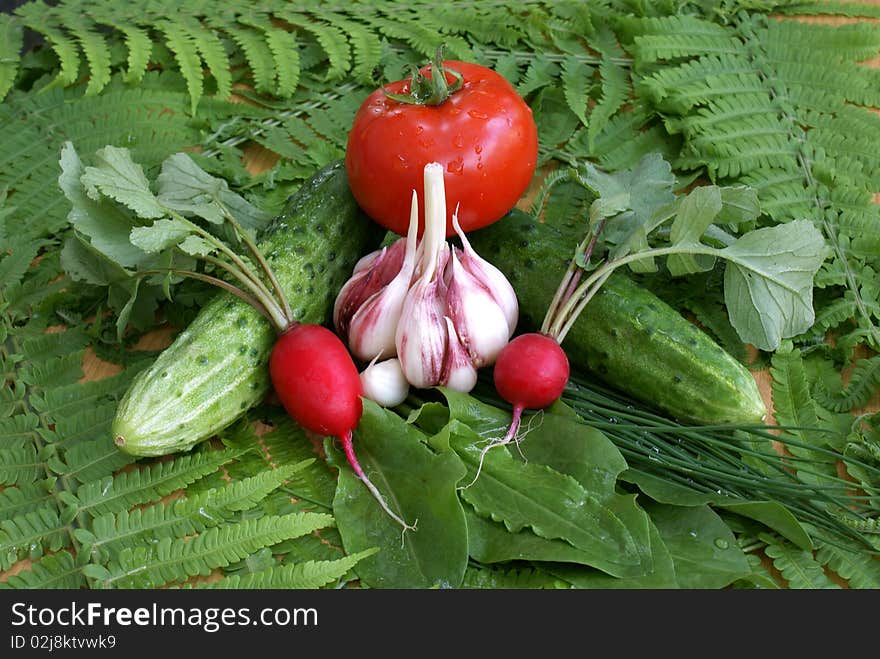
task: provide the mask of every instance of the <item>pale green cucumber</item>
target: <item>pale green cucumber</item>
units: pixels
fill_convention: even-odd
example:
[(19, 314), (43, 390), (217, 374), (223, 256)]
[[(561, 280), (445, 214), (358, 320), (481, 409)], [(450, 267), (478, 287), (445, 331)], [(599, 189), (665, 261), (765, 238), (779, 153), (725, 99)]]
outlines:
[[(226, 291), (215, 296), (149, 367), (135, 378), (120, 403), (111, 430), (120, 450), (136, 456), (156, 456), (189, 449), (229, 425), (265, 397), (269, 389), (268, 360), (276, 335), (272, 325), (253, 307)], [(271, 266), (289, 302), (295, 319), (305, 323), (326, 323), (336, 294), (350, 275), (357, 260), (380, 243), (386, 232), (364, 215), (351, 195), (343, 164), (337, 161), (318, 172), (289, 199), (284, 213), (274, 219), (258, 246)]]
[[(573, 366), (588, 370), (616, 388), (665, 412), (676, 419), (701, 424), (760, 424), (768, 412), (755, 380), (748, 369), (670, 306), (616, 270), (585, 308), (561, 344)], [(504, 273), (516, 290), (523, 324), (533, 330), (540, 327), (545, 313), (583, 235), (583, 224), (572, 220), (550, 226), (519, 210), (515, 210), (491, 226), (471, 234), (470, 239), (476, 250)]]

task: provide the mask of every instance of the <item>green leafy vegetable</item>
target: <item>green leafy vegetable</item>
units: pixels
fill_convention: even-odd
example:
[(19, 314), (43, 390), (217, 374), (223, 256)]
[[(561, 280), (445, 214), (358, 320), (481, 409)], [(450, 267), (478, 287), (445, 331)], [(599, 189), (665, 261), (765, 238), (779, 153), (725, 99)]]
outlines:
[(378, 553), (363, 560), (357, 568), (358, 575), (371, 587), (420, 588), (435, 587), (454, 588), (461, 584), (467, 564), (468, 550), (467, 530), (464, 513), (455, 488), (466, 472), (460, 460), (451, 452), (436, 454), (425, 444), (421, 433), (391, 412), (386, 411), (365, 400), (364, 413), (355, 435), (359, 460), (368, 476), (405, 519), (417, 520), (415, 530), (401, 535), (401, 528), (382, 511), (359, 479), (337, 459), (339, 479), (333, 504), (333, 510), (347, 553), (356, 553), (378, 545), (381, 549)]

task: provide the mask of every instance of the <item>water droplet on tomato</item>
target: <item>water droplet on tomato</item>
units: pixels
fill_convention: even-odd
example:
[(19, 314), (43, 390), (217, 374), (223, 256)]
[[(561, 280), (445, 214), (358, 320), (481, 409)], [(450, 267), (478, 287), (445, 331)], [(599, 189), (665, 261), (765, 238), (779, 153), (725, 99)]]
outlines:
[(416, 135), (419, 135), (424, 132), (424, 127), (420, 125), (416, 127)]
[(460, 175), (463, 170), (463, 158), (459, 157), (452, 161), (447, 164), (447, 169), (450, 174), (456, 174)]
[(477, 154), (481, 154), (483, 148), (481, 144), (476, 144), (474, 147), (474, 152)]
[(457, 134), (453, 140), (453, 145), (457, 148), (462, 148), (464, 144), (464, 140), (462, 135), (461, 134)]
[(398, 153), (396, 160), (393, 163), (395, 169), (400, 170), (404, 170), (408, 169), (408, 162), (406, 158)]
[(485, 120), (489, 118), (488, 114), (475, 110), (469, 110), (468, 113), (469, 116), (475, 119)]

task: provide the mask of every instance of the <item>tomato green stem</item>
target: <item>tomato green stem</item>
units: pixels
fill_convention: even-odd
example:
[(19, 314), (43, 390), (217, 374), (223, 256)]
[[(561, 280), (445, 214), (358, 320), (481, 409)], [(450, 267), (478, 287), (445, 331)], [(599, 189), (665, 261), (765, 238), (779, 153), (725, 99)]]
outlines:
[[(388, 92), (383, 85), (382, 89), (386, 97), (399, 102), (414, 105), (439, 105), (448, 99), (450, 95), (462, 87), (463, 83), (463, 75), (457, 71), (443, 66), (442, 53), (442, 43), (437, 49), (434, 60), (429, 64), (431, 75), (430, 79), (421, 73), (418, 67), (412, 66), (410, 78), (410, 90), (408, 94), (401, 94)], [(446, 72), (454, 77), (455, 81), (450, 85), (446, 78)]]

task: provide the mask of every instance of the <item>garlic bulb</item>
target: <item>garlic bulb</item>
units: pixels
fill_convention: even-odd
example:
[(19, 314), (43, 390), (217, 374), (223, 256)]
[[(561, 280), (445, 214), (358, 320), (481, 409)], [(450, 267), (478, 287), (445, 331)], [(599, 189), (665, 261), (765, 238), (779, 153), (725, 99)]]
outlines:
[(443, 169), (439, 163), (430, 163), (424, 167), (425, 229), (421, 240), (417, 242), (418, 214), (417, 194), (413, 192), (410, 221), (407, 237), (360, 260), (351, 278), (341, 290), (334, 306), (334, 322), (339, 332), (345, 337), (354, 356), (363, 361), (397, 357), (401, 373), (410, 385), (421, 388), (441, 385), (463, 392), (470, 391), (476, 383), (478, 368), (493, 364), (498, 354), (510, 339), (518, 321), (518, 304), (514, 290), (502, 273), (474, 252), (454, 213), (451, 221), (462, 243), (461, 248), (451, 246), (445, 239), (446, 211)]

